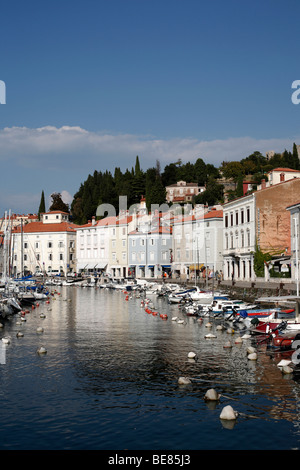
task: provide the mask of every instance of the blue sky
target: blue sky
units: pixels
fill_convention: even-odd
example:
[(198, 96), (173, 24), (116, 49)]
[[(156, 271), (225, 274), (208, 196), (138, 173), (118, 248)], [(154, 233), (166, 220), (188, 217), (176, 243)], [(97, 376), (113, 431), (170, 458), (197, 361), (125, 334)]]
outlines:
[(6, 83), (6, 105), (0, 105), (0, 213), (10, 209), (18, 213), (37, 211), (43, 189), (47, 197), (53, 192), (62, 192), (68, 203), (88, 174), (98, 170), (112, 170), (117, 166), (124, 170), (133, 166), (137, 154), (143, 168), (148, 169), (159, 158), (162, 168), (173, 160), (194, 161), (199, 157), (217, 166), (224, 160), (240, 160), (256, 150), (261, 152), (291, 150), (293, 141), (300, 144), (300, 107), (291, 103), (292, 81), (300, 79), (299, 60), (299, 23), (300, 3), (296, 0), (234, 1), (155, 0), (57, 1), (48, 2), (16, 0), (2, 4), (0, 37), (1, 51), (0, 79)]

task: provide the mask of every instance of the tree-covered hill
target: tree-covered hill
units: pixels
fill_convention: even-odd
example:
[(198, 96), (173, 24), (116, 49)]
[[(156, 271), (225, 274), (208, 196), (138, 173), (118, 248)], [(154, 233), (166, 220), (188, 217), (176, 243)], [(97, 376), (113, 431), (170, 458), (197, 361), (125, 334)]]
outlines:
[(178, 181), (194, 182), (206, 187), (205, 191), (195, 198), (195, 203), (214, 204), (218, 202), (222, 203), (224, 199), (224, 188), (220, 182), (220, 178), (230, 179), (236, 183), (236, 190), (231, 192), (231, 197), (240, 196), (241, 184), (243, 179), (251, 177), (254, 182), (259, 184), (267, 172), (276, 167), (282, 167), (296, 169), (300, 169), (300, 164), (296, 146), (294, 143), (292, 152), (285, 151), (281, 154), (277, 153), (269, 160), (258, 151), (239, 161), (222, 162), (221, 166), (217, 168), (199, 158), (193, 163), (189, 162), (185, 163), (179, 161), (166, 165), (163, 171), (161, 171), (159, 161), (156, 161), (156, 166), (143, 171), (140, 166), (139, 157), (136, 156), (135, 165), (129, 170), (122, 172), (119, 167), (115, 168), (113, 175), (110, 171), (101, 171), (95, 170), (93, 174), (88, 176), (74, 196), (71, 206), (71, 212), (73, 221), (79, 224), (84, 224), (96, 214), (97, 207), (103, 203), (108, 203), (114, 206), (117, 214), (119, 209), (119, 196), (127, 196), (128, 207), (140, 201), (141, 196), (145, 196), (148, 209), (154, 204), (160, 204), (165, 203), (166, 192), (165, 187)]

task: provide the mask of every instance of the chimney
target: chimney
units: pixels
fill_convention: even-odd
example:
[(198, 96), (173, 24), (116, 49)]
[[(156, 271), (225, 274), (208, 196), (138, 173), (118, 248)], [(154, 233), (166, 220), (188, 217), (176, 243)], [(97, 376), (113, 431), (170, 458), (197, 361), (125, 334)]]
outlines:
[(96, 223), (95, 216), (93, 216), (92, 219), (92, 225), (94, 226)]
[(265, 179), (262, 179), (261, 182), (261, 189), (265, 189), (266, 187), (266, 183)]

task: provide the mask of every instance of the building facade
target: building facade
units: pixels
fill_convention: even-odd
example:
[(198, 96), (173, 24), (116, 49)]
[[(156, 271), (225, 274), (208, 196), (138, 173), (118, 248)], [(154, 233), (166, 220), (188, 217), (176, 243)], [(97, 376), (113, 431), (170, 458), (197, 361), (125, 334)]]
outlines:
[(51, 211), (41, 215), (41, 221), (22, 224), (12, 230), (11, 237), (11, 273), (15, 276), (25, 273), (44, 273), (48, 275), (59, 274), (65, 275), (76, 270), (76, 230), (77, 226), (69, 222), (69, 214), (61, 211)]
[(173, 203), (185, 203), (192, 202), (193, 198), (205, 190), (205, 187), (201, 187), (196, 183), (188, 183), (184, 181), (180, 181), (176, 183), (166, 187), (166, 199), (168, 203), (172, 202)]

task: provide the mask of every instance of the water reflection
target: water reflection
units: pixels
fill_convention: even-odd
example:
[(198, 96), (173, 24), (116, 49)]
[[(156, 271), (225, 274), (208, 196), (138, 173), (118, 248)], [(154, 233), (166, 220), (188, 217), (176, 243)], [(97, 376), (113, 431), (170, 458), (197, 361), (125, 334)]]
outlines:
[[(279, 361), (260, 350), (257, 361), (248, 361), (246, 350), (250, 342), (234, 345), (234, 335), (228, 335), (226, 331), (217, 331), (215, 325), (210, 330), (217, 338), (206, 340), (206, 320), (201, 323), (189, 316), (183, 325), (171, 321), (172, 316), (184, 317), (177, 306), (167, 304), (164, 299), (154, 298), (155, 309), (160, 313), (166, 313), (170, 316), (166, 322), (158, 316), (148, 315), (140, 304), (140, 299), (132, 298), (126, 301), (122, 292), (90, 288), (62, 287), (59, 294), (54, 292), (49, 304), (42, 304), (30, 313), (24, 325), (17, 325), (17, 318), (13, 318), (5, 325), (5, 334), (10, 334), (13, 340), (6, 350), (6, 363), (1, 365), (0, 386), (0, 403), (3, 410), (0, 428), (4, 437), (1, 448), (50, 448), (133, 449), (284, 448), (297, 447), (299, 442), (298, 417), (299, 382), (297, 377), (283, 375), (277, 366)], [(236, 423), (221, 423), (219, 418), (221, 410), (228, 403), (241, 413)], [(222, 395), (220, 403), (206, 403), (203, 398), (208, 388), (214, 388)], [(192, 385), (182, 386), (177, 382), (180, 376), (192, 377)], [(47, 355), (39, 357), (35, 351), (41, 344), (47, 348)], [(229, 339), (233, 342), (232, 348), (226, 350), (223, 343)], [(190, 360), (187, 356), (190, 351), (196, 352), (197, 360)], [(45, 332), (41, 335), (36, 332), (37, 326), (43, 326)], [(16, 333), (21, 328), (25, 337), (16, 338)], [(274, 442), (271, 437), (274, 431), (279, 438)], [(279, 433), (278, 424), (282, 426), (285, 432)], [(40, 312), (45, 312), (46, 318), (40, 319)], [(262, 442), (261, 433), (268, 436)]]

